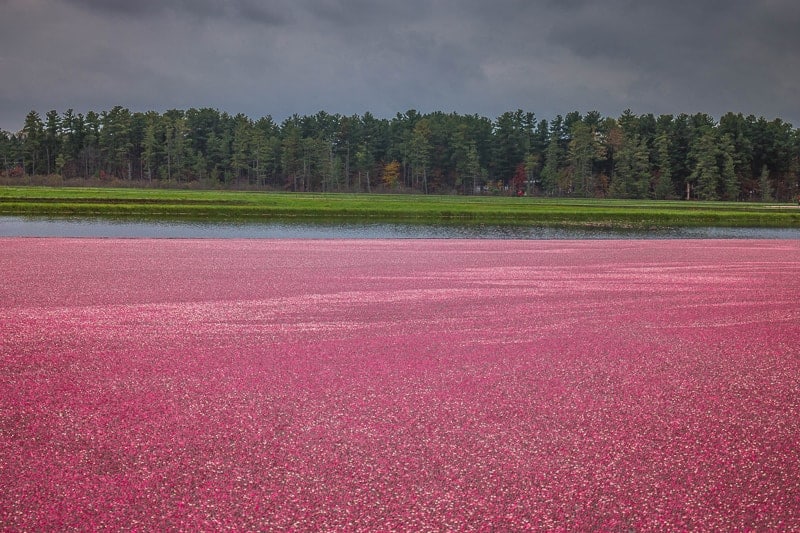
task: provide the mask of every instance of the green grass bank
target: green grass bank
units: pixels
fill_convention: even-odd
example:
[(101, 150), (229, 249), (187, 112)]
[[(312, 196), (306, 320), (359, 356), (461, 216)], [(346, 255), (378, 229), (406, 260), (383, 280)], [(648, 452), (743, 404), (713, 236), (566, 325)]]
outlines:
[(209, 191), (55, 187), (0, 187), (0, 216), (87, 217), (146, 219), (245, 221), (293, 219), (434, 223), (501, 224), (625, 228), (718, 227), (751, 227), (800, 228), (800, 209), (797, 205), (777, 204), (671, 201), (542, 198), (528, 197), (407, 195)]

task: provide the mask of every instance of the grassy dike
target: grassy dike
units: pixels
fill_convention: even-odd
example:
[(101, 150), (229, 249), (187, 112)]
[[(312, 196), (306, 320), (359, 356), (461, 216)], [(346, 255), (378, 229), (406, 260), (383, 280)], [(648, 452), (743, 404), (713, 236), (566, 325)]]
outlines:
[(524, 225), (629, 228), (702, 227), (800, 227), (800, 209), (793, 205), (710, 202), (530, 198), (471, 196), (288, 193), (264, 192), (159, 190), (147, 189), (16, 187), (0, 187), (0, 216), (91, 217), (134, 219), (198, 219), (226, 221), (246, 221), (290, 219), (435, 223), (520, 224)]

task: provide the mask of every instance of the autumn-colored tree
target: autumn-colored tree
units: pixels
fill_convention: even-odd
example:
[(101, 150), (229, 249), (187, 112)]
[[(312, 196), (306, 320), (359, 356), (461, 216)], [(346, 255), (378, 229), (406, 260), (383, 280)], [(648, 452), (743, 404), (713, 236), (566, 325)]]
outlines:
[(385, 164), (383, 171), (383, 181), (384, 185), (388, 188), (395, 188), (398, 182), (400, 174), (400, 164), (397, 160), (393, 160)]

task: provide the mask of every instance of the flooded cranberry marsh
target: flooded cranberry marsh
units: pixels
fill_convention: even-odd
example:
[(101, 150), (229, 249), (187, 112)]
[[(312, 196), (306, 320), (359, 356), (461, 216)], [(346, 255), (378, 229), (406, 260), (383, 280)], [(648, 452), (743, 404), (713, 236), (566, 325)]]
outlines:
[(0, 522), (4, 529), (281, 530), (788, 530), (800, 528), (800, 270), (800, 242), (791, 240), (389, 240), (1, 238), (0, 251)]

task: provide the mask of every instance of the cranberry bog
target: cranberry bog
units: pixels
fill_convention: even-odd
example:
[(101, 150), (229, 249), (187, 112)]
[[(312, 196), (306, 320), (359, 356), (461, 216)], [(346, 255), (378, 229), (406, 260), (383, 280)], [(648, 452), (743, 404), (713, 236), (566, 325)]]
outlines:
[(446, 240), (208, 240), (0, 238), (0, 528), (8, 530), (121, 529), (160, 530), (799, 530), (800, 522), (800, 241), (754, 240), (512, 241)]

